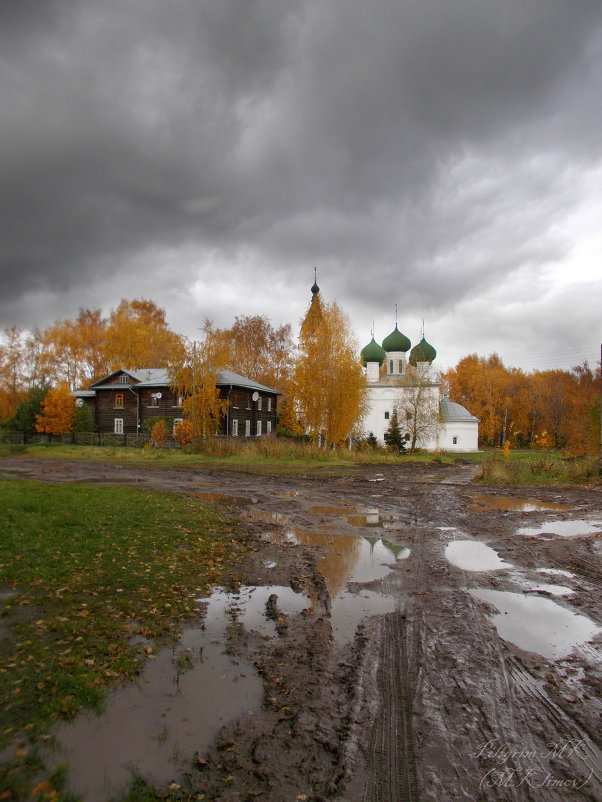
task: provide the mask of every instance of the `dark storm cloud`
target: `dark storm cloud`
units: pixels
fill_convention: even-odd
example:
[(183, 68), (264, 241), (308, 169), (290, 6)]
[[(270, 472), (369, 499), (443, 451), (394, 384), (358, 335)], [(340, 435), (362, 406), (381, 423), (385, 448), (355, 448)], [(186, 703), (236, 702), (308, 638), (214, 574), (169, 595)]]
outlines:
[[(391, 303), (391, 286), (402, 285), (404, 298), (424, 309), (460, 301), (468, 293), (487, 289), (504, 275), (528, 267), (535, 272), (563, 258), (570, 247), (550, 222), (577, 202), (567, 165), (586, 165), (599, 157), (600, 103), (599, 85), (601, 8), (598, 0), (409, 0), (345, 1), (210, 0), (110, 0), (103, 2), (4, 2), (0, 42), (0, 125), (2, 325), (12, 323), (16, 301), (31, 292), (58, 294), (93, 285), (100, 272), (104, 283), (121, 280), (124, 269), (139, 270), (141, 294), (153, 296), (153, 281), (160, 282), (161, 265), (140, 266), (141, 254), (182, 247), (234, 257), (240, 251), (253, 252), (255, 263), (285, 274), (316, 263), (329, 272), (338, 300), (361, 298), (378, 309)], [(198, 264), (201, 277), (212, 272)]]

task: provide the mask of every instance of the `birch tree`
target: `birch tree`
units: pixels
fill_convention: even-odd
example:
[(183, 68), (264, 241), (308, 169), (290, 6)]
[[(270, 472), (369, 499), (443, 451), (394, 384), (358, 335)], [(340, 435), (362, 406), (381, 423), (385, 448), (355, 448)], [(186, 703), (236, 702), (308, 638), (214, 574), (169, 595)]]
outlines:
[(227, 412), (228, 400), (220, 397), (219, 389), (216, 385), (216, 378), (218, 371), (224, 368), (228, 361), (228, 348), (220, 334), (220, 330), (216, 329), (210, 321), (206, 320), (203, 328), (200, 342), (189, 340), (184, 341), (183, 356), (170, 362), (169, 371), (173, 390), (183, 398), (182, 405), (183, 411), (189, 420), (193, 439), (205, 439), (216, 434), (222, 416)]
[(336, 303), (325, 306), (316, 292), (313, 296), (307, 313), (302, 323), (299, 340), (299, 356), (296, 363), (293, 384), (293, 391), (299, 416), (307, 432), (314, 438), (323, 436), (325, 443), (340, 444), (351, 434), (361, 421), (366, 409), (366, 382), (358, 357), (359, 347), (352, 334), (349, 320)]

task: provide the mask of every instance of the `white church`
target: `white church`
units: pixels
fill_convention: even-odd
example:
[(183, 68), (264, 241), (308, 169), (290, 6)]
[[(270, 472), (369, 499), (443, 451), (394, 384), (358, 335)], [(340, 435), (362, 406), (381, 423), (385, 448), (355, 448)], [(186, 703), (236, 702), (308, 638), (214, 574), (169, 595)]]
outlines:
[(432, 366), (437, 351), (423, 337), (412, 349), (410, 339), (398, 330), (397, 322), (394, 329), (379, 345), (373, 337), (370, 343), (361, 350), (361, 357), (365, 368), (369, 401), (369, 409), (363, 423), (366, 434), (372, 433), (380, 444), (384, 443), (384, 436), (389, 427), (392, 414), (396, 410), (400, 430), (410, 445), (430, 451), (439, 450), (451, 452), (478, 452), (478, 419), (462, 406), (441, 393), (441, 384)]

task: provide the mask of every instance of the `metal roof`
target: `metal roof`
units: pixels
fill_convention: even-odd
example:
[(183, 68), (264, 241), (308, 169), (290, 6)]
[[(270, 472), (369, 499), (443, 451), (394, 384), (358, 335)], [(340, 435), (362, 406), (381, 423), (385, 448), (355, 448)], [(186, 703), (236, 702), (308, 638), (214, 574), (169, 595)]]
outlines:
[[(114, 372), (90, 386), (94, 388), (105, 389), (115, 389), (126, 387), (127, 383), (112, 382), (111, 384), (104, 384), (107, 380), (120, 373), (125, 373), (135, 380), (134, 387), (153, 386), (170, 386), (169, 372), (162, 368), (149, 368), (147, 369), (127, 370), (121, 369)], [(216, 373), (216, 386), (223, 386), (233, 385), (259, 391), (281, 395), (283, 393), (229, 370), (223, 370)]]
[(479, 422), (478, 418), (470, 413), (466, 408), (459, 404), (450, 400), (446, 395), (440, 401), (440, 412), (442, 420), (446, 422)]
[(222, 370), (217, 373), (216, 382), (217, 386), (224, 385), (233, 385), (255, 390), (262, 390), (262, 391), (281, 395), (282, 393), (272, 388), (270, 388), (255, 381), (229, 370)]

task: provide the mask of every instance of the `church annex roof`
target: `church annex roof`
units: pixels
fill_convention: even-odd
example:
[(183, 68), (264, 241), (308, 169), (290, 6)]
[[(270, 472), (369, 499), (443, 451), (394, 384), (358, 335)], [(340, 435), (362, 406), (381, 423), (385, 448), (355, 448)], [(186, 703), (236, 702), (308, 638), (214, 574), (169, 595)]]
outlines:
[(478, 418), (470, 413), (467, 409), (458, 403), (451, 401), (448, 396), (443, 396), (440, 401), (440, 410), (441, 420), (444, 422), (479, 422)]

